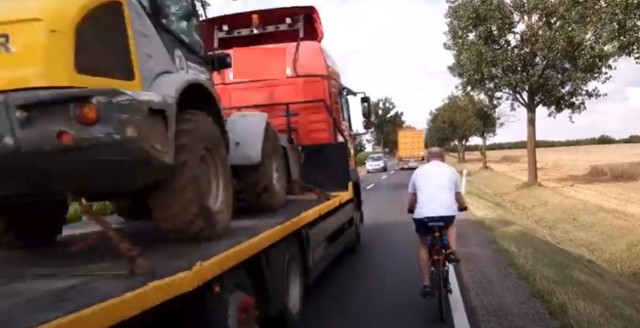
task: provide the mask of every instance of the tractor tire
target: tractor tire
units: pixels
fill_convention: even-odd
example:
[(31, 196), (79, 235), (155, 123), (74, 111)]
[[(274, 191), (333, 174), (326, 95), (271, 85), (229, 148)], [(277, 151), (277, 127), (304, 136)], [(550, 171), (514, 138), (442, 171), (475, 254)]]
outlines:
[(66, 220), (66, 215), (68, 211), (68, 203), (64, 200), (60, 201), (33, 202), (18, 204), (0, 205), (0, 247), (5, 249), (18, 248), (34, 248), (46, 246), (53, 244), (61, 233)]
[(150, 194), (148, 201), (152, 217), (172, 240), (203, 241), (219, 239), (229, 228), (233, 212), (233, 187), (226, 146), (220, 129), (208, 115), (201, 111), (187, 110), (178, 113), (176, 120), (175, 147), (175, 166), (173, 176)]
[(265, 128), (262, 150), (262, 158), (259, 166), (239, 166), (234, 168), (239, 184), (238, 192), (239, 198), (247, 202), (254, 208), (260, 210), (276, 210), (282, 207), (286, 203), (287, 183), (287, 164), (285, 160), (284, 152), (280, 144), (277, 133), (269, 123)]

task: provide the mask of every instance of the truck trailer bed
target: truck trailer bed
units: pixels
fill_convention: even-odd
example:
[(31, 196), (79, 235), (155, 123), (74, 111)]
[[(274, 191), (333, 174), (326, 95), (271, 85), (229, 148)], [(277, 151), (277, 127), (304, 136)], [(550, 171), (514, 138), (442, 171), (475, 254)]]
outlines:
[(193, 243), (168, 242), (152, 222), (125, 222), (118, 229), (133, 243), (141, 248), (141, 255), (153, 266), (153, 274), (134, 277), (128, 275), (128, 265), (124, 257), (118, 254), (107, 240), (103, 239), (99, 244), (77, 252), (72, 252), (69, 248), (86, 238), (88, 233), (73, 233), (74, 227), (70, 228), (54, 247), (42, 250), (0, 252), (0, 315), (3, 328), (40, 326), (61, 327), (103, 327), (112, 325), (176, 296), (189, 291), (248, 258), (296, 230), (351, 199), (351, 192), (339, 193), (329, 201), (307, 199), (289, 200), (284, 208), (271, 213), (241, 214), (233, 220), (230, 231), (221, 239), (215, 242)]

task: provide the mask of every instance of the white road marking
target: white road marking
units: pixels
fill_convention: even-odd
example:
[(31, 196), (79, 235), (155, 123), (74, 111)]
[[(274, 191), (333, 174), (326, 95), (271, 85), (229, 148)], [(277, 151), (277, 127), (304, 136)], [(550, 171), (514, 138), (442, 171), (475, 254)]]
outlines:
[(393, 174), (395, 171), (395, 170), (393, 170), (389, 172), (391, 173), (389, 174)]
[[(449, 298), (451, 312), (455, 328), (469, 328), (470, 326), (460, 290), (455, 268), (453, 266), (449, 266), (453, 269), (450, 273), (450, 281), (452, 292)], [(467, 169), (463, 169), (461, 181), (461, 193), (464, 194), (466, 190)]]
[(452, 270), (450, 273), (450, 282), (452, 293), (449, 298), (449, 299), (454, 326), (456, 328), (469, 328), (470, 326), (468, 319), (467, 313), (466, 313), (456, 274), (456, 270), (451, 266)]
[(381, 179), (386, 179), (387, 177), (387, 175), (384, 175), (384, 177), (383, 175)]
[(368, 189), (372, 188), (375, 184), (376, 183), (374, 183), (373, 183), (369, 185), (365, 188)]

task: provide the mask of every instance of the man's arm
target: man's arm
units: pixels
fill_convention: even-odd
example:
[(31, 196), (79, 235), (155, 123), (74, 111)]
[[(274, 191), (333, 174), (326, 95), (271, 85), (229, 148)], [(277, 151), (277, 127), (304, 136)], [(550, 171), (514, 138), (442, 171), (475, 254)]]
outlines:
[(411, 214), (415, 211), (415, 207), (417, 202), (417, 195), (416, 193), (417, 191), (414, 180), (415, 172), (413, 173), (411, 177), (408, 188), (409, 196), (407, 207), (407, 212)]
[(457, 203), (459, 208), (465, 209), (467, 208), (466, 201), (462, 193), (460, 179), (461, 181), (461, 178), (458, 172), (454, 169), (452, 171), (455, 176), (455, 199)]

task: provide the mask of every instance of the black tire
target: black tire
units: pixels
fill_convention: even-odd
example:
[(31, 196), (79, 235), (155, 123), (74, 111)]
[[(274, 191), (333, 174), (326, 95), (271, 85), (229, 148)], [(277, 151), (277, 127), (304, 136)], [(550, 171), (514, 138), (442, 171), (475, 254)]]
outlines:
[(265, 127), (265, 132), (262, 150), (262, 160), (258, 166), (239, 166), (234, 168), (236, 177), (239, 182), (238, 191), (239, 198), (248, 203), (254, 208), (260, 210), (276, 210), (282, 207), (286, 203), (287, 181), (287, 164), (285, 160), (284, 152), (280, 144), (278, 135), (271, 125), (267, 124)]
[(300, 327), (300, 314), (305, 298), (305, 290), (307, 286), (303, 260), (302, 255), (297, 243), (290, 243), (289, 246), (283, 269), (285, 282), (283, 305), (283, 312), (281, 316), (281, 324), (277, 327), (296, 328)]
[(0, 206), (0, 247), (5, 248), (33, 248), (47, 246), (53, 244), (61, 233), (66, 220), (66, 215), (68, 211), (68, 202), (64, 201), (31, 202), (27, 203), (4, 205)]
[(360, 247), (362, 238), (361, 234), (361, 230), (363, 222), (363, 212), (361, 211), (356, 211), (354, 215), (353, 222), (356, 236), (355, 237), (353, 241), (349, 246), (348, 251), (352, 253), (355, 253)]
[(216, 240), (228, 230), (233, 213), (233, 186), (226, 148), (222, 134), (219, 128), (208, 115), (199, 111), (187, 110), (178, 113), (176, 120), (175, 151), (175, 170), (172, 178), (153, 191), (149, 198), (149, 206), (153, 218), (170, 238), (185, 240)]
[(435, 285), (431, 285), (434, 290), (435, 294), (438, 305), (438, 312), (440, 321), (444, 324), (447, 320), (446, 309), (447, 291), (445, 290), (443, 276), (443, 269), (442, 265), (438, 264), (434, 267), (435, 271), (435, 277), (434, 281)]

